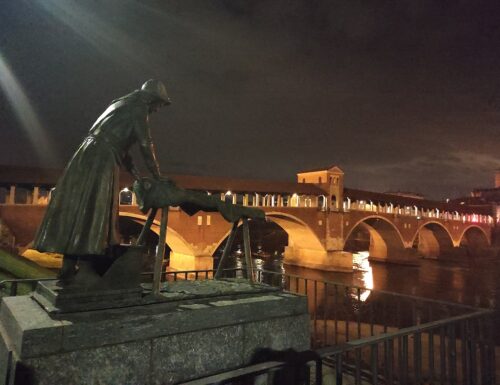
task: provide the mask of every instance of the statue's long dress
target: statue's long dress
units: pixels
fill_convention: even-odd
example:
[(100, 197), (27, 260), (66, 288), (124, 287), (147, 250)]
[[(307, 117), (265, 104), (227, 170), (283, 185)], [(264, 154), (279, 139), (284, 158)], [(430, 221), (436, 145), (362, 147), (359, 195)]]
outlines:
[[(137, 91), (114, 102), (96, 122), (90, 131), (90, 135), (82, 143), (67, 166), (54, 191), (43, 220), (36, 235), (33, 248), (43, 252), (53, 252), (68, 255), (103, 255), (108, 247), (118, 243), (118, 231), (117, 227), (119, 188), (118, 182), (119, 174), (119, 167), (127, 154), (129, 148), (134, 142), (151, 143), (147, 118), (147, 107), (141, 100)], [(145, 154), (143, 149), (143, 156), (154, 158), (154, 154)]]

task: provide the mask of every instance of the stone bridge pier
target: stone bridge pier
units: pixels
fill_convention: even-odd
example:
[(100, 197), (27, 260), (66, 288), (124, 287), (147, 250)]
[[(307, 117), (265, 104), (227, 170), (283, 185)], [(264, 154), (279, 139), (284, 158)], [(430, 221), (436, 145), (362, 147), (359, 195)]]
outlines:
[[(205, 213), (201, 212), (194, 216), (190, 216), (175, 208), (171, 208), (169, 212), (166, 242), (168, 246), (171, 250), (170, 255), (170, 268), (174, 270), (208, 270), (213, 269), (213, 255), (217, 249), (229, 234), (231, 226), (231, 224), (227, 222), (217, 213)], [(135, 222), (142, 226), (145, 222), (146, 216), (134, 206), (120, 206), (120, 220), (127, 220)], [(158, 213), (156, 218), (150, 230), (158, 236), (160, 227), (160, 213)]]

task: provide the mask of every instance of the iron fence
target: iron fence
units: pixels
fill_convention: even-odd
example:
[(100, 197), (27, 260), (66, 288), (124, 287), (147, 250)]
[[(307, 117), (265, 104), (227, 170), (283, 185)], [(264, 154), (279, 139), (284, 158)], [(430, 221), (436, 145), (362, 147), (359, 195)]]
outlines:
[[(280, 287), (285, 290), (307, 296), (311, 318), (311, 344), (319, 359), (301, 367), (306, 372), (298, 371), (285, 362), (267, 362), (185, 383), (190, 385), (203, 384), (269, 384), (273, 383), (302, 384), (399, 384), (473, 384), (492, 385), (496, 383), (495, 344), (493, 337), (493, 311), (458, 304), (325, 281), (316, 280), (288, 274), (262, 270), (256, 270), (255, 277), (258, 282)], [(163, 277), (164, 281), (213, 279), (214, 270), (166, 271)], [(26, 279), (22, 280), (7, 280), (0, 282), (0, 287), (9, 295), (17, 295), (20, 289), (33, 290), (38, 280)], [(244, 269), (236, 268), (224, 270), (226, 277), (243, 277)], [(291, 370), (296, 375), (294, 381), (281, 382)], [(143, 273), (143, 281), (150, 281), (153, 273)], [(296, 373), (311, 373), (305, 377)]]

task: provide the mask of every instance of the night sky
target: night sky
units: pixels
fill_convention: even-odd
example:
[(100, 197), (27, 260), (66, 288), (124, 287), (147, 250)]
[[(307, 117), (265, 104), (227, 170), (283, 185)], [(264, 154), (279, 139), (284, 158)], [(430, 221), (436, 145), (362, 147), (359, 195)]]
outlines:
[(346, 186), (376, 191), (397, 190), (419, 192), (431, 198), (446, 198), (467, 194), (474, 187), (492, 187), (494, 170), (500, 167), (500, 2), (496, 0), (409, 0), (387, 1), (349, 0), (228, 0), (224, 1), (192, 0), (0, 0), (0, 164), (37, 165), (63, 167), (91, 126), (110, 101), (139, 87), (147, 78), (164, 80), (173, 103), (150, 118), (162, 172), (287, 180), (294, 180), (296, 171), (336, 164), (346, 172)]

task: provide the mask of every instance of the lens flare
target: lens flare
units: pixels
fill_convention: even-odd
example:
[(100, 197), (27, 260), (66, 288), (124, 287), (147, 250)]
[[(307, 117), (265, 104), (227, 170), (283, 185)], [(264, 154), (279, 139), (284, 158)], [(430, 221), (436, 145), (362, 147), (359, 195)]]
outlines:
[(14, 73), (1, 53), (0, 54), (0, 87), (13, 109), (26, 134), (40, 162), (46, 164), (48, 160), (51, 164), (57, 162), (56, 155), (52, 148), (51, 144), (34, 108), (31, 103), (22, 86), (16, 77)]
[(49, 14), (56, 20), (69, 28), (76, 34), (104, 56), (115, 62), (116, 65), (125, 68), (141, 68), (146, 72), (153, 73), (160, 73), (162, 68), (155, 63), (155, 58), (145, 46), (121, 29), (116, 27), (102, 18), (98, 13), (84, 7), (81, 3), (70, 0), (37, 0), (39, 7)]

